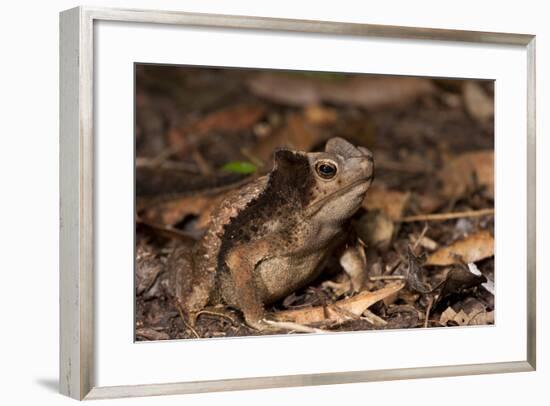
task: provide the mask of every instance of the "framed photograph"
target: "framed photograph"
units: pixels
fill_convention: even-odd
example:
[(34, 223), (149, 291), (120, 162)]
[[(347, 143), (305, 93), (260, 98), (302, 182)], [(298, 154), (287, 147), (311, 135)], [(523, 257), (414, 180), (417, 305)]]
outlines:
[(172, 12), (79, 7), (60, 13), (60, 186), (61, 192), (60, 259), (61, 331), (60, 382), (62, 393), (77, 399), (91, 399), (527, 371), (536, 368), (535, 261), (535, 37), (531, 35)]

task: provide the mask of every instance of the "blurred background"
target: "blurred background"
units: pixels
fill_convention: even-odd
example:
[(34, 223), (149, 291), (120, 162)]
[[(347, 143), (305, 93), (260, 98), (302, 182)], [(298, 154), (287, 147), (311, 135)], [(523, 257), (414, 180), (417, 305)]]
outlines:
[[(467, 151), (493, 148), (493, 81), (437, 80), (412, 77), (378, 76), (314, 72), (287, 72), (149, 65), (136, 65), (136, 149), (138, 158), (156, 159), (156, 163), (166, 160), (177, 160), (188, 173), (210, 173), (232, 162), (243, 162), (243, 172), (269, 164), (270, 154), (275, 146), (285, 146), (306, 151), (320, 148), (331, 136), (341, 136), (355, 144), (370, 147), (375, 153), (379, 179), (396, 186), (406, 179), (408, 188), (426, 187), (417, 175), (435, 171), (441, 167), (446, 158)], [(148, 159), (139, 159), (139, 163), (147, 163)]]

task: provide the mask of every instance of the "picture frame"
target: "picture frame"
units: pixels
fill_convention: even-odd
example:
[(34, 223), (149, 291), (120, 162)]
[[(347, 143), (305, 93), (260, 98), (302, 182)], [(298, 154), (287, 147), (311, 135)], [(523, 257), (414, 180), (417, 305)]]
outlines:
[[(60, 392), (76, 399), (86, 399), (173, 394), (315, 385), (512, 372), (533, 371), (536, 367), (536, 243), (535, 86), (535, 36), (524, 34), (482, 32), (395, 26), (282, 19), (178, 12), (78, 7), (61, 13), (60, 22), (60, 296)], [(102, 386), (97, 384), (96, 324), (94, 313), (97, 298), (96, 259), (95, 211), (97, 180), (95, 173), (97, 169), (94, 117), (96, 98), (94, 60), (97, 45), (95, 27), (101, 21), (135, 24), (153, 24), (188, 27), (201, 27), (272, 32), (325, 34), (341, 38), (358, 37), (481, 44), (500, 46), (512, 45), (525, 49), (527, 58), (525, 128), (526, 138), (526, 240), (521, 242), (526, 246), (525, 283), (526, 289), (526, 351), (522, 359), (511, 361), (361, 370), (268, 376), (243, 377), (223, 379)]]

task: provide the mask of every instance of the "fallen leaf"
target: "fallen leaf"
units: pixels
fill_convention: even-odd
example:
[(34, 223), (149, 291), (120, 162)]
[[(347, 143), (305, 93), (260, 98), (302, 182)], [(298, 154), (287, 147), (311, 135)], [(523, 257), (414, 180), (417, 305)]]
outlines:
[(435, 241), (425, 236), (422, 236), (419, 240), (419, 236), (414, 234), (410, 234), (409, 236), (409, 240), (411, 244), (417, 244), (422, 247), (428, 249), (426, 250), (432, 251), (436, 250), (438, 247), (438, 243)]
[(180, 196), (187, 196), (199, 193), (203, 195), (208, 194), (214, 194), (233, 189), (238, 185), (247, 182), (250, 176), (245, 174), (221, 172), (213, 174), (191, 174), (187, 172), (175, 169), (170, 166), (161, 166), (159, 167), (149, 166), (136, 167), (136, 193), (138, 210), (153, 203), (158, 199), (173, 198)]
[(342, 105), (356, 106), (371, 109), (408, 104), (423, 95), (433, 93), (435, 88), (431, 81), (423, 78), (405, 77), (377, 77), (365, 75), (359, 75), (344, 79), (334, 80), (321, 79), (317, 77), (293, 76), (286, 74), (262, 73), (251, 78), (248, 83), (251, 92), (258, 96), (274, 102), (294, 106), (305, 106), (327, 102)]
[(410, 198), (410, 193), (387, 189), (385, 186), (377, 185), (373, 185), (369, 190), (363, 202), (363, 207), (368, 210), (373, 210), (378, 209), (385, 213), (392, 221), (400, 220)]
[(324, 100), (336, 104), (357, 106), (368, 109), (377, 109), (392, 106), (392, 107), (406, 105), (418, 99), (420, 96), (433, 93), (435, 89), (433, 84), (429, 79), (410, 77), (376, 77), (363, 75), (361, 76), (356, 76), (344, 81), (327, 81), (322, 84), (320, 90), (320, 97)]
[(362, 315), (370, 306), (390, 295), (399, 291), (404, 287), (404, 283), (400, 282), (389, 284), (383, 288), (372, 292), (364, 291), (350, 298), (338, 301), (331, 305), (325, 306), (319, 306), (301, 309), (284, 311), (278, 312), (273, 314), (276, 320), (285, 321), (290, 321), (301, 324), (310, 324), (330, 320), (338, 322), (342, 322), (348, 319), (345, 314), (346, 312), (358, 317)]
[(152, 249), (147, 246), (139, 245), (136, 252), (136, 267), (135, 272), (136, 294), (139, 295), (150, 289), (158, 277), (164, 266), (160, 259), (155, 255)]
[(442, 100), (447, 106), (452, 108), (453, 109), (457, 109), (461, 107), (463, 102), (460, 96), (460, 95), (454, 93), (446, 92), (448, 93), (443, 93), (441, 96)]
[(494, 197), (494, 151), (484, 150), (479, 150), (462, 154), (448, 161), (441, 170), (439, 177), (442, 182), (442, 194), (448, 198), (457, 198), (461, 197), (467, 192), (476, 186), (484, 186), (489, 197)]
[(432, 287), (426, 283), (421, 280), (420, 274), (424, 269), (421, 267), (418, 259), (413, 252), (409, 246), (408, 251), (408, 265), (406, 273), (406, 280), (408, 288), (413, 291), (423, 294), (431, 293)]
[(140, 329), (136, 329), (136, 336), (138, 336), (146, 340), (154, 341), (157, 340), (165, 340), (170, 339), (170, 337), (167, 333), (159, 331), (149, 328), (138, 328)]
[(285, 74), (261, 73), (252, 77), (247, 83), (251, 92), (256, 95), (274, 102), (294, 106), (303, 106), (317, 104), (321, 101), (320, 95), (316, 87), (316, 81), (309, 78)]
[(375, 210), (365, 213), (355, 224), (355, 229), (358, 235), (361, 239), (364, 242), (369, 246), (376, 247), (383, 250), (387, 249), (391, 243), (395, 227), (394, 223), (382, 210)]
[(266, 111), (264, 106), (257, 104), (243, 104), (228, 107), (211, 113), (195, 123), (188, 131), (203, 134), (214, 131), (233, 132), (243, 131), (249, 129), (262, 118)]
[(464, 302), (457, 307), (458, 311), (454, 311), (453, 307), (449, 307), (440, 315), (440, 323), (444, 325), (451, 321), (461, 326), (472, 325), (481, 325), (494, 324), (494, 311), (488, 311), (486, 307), (480, 302), (472, 298), (467, 298)]
[(287, 116), (284, 125), (283, 125), (255, 146), (250, 152), (252, 156), (264, 162), (271, 162), (271, 157), (274, 150), (279, 147), (286, 147), (297, 150), (304, 151), (310, 151), (313, 147), (328, 138), (322, 130), (317, 126), (310, 123), (302, 114), (296, 113), (292, 113)]
[(455, 316), (453, 320), (456, 321), (457, 324), (462, 326), (467, 324), (467, 323), (469, 320), (469, 318), (467, 314), (462, 310), (460, 310)]
[(441, 315), (440, 318), (440, 323), (444, 325), (446, 325), (448, 321), (452, 320), (453, 321), (457, 314), (457, 313), (453, 308), (449, 306)]
[(389, 317), (388, 324), (385, 328), (393, 329), (397, 329), (414, 328), (419, 326), (419, 323), (424, 314), (419, 312), (414, 306), (408, 305), (393, 305), (387, 309), (387, 314)]
[(455, 242), (448, 246), (439, 249), (428, 257), (425, 265), (429, 265), (444, 266), (462, 262), (467, 263), (476, 262), (494, 255), (494, 239), (490, 232), (486, 231), (480, 231), (460, 240)]
[(172, 226), (178, 223), (190, 215), (199, 217), (196, 224), (198, 228), (203, 228), (207, 226), (210, 220), (211, 213), (223, 196), (189, 196), (160, 203), (156, 205), (144, 209), (140, 215), (143, 220), (149, 223)]
[(494, 324), (494, 311), (485, 311), (474, 314), (470, 314), (470, 319), (468, 323), (468, 325), (483, 325)]
[(360, 292), (365, 285), (367, 277), (367, 261), (364, 247), (359, 243), (346, 248), (340, 256), (340, 263), (351, 283), (352, 292)]
[(433, 194), (418, 194), (418, 193), (414, 195), (421, 213), (425, 214), (432, 213), (442, 206), (443, 201), (440, 197)]
[[(336, 297), (340, 297), (348, 293), (353, 291), (351, 280), (349, 278), (341, 281), (340, 282), (331, 280), (325, 281), (320, 285), (324, 288), (332, 290), (333, 295)], [(285, 306), (288, 307), (290, 306)]]
[(245, 131), (251, 129), (266, 114), (266, 108), (258, 104), (240, 104), (215, 111), (192, 123), (184, 126), (170, 128), (168, 132), (168, 140), (173, 152), (180, 157), (185, 157), (189, 150), (198, 144), (198, 140), (206, 134), (214, 132), (229, 133), (233, 133)]
[[(487, 291), (493, 295), (495, 295), (495, 292), (494, 281), (488, 278), (487, 277), (487, 282), (483, 283), (482, 284), (482, 285)], [(476, 263), (468, 263), (467, 265), (470, 272), (474, 274), (479, 276), (483, 274), (481, 272), (478, 268), (475, 264)]]
[(492, 97), (488, 95), (480, 85), (474, 81), (465, 81), (462, 90), (462, 94), (466, 110), (471, 117), (479, 121), (484, 121), (494, 117), (494, 102)]
[(363, 313), (363, 317), (369, 322), (375, 326), (379, 327), (383, 327), (387, 325), (389, 323), (383, 319), (370, 311), (370, 310), (366, 309)]
[(336, 110), (331, 108), (325, 107), (318, 105), (308, 105), (304, 110), (304, 115), (307, 120), (312, 124), (317, 125), (328, 125), (333, 124), (337, 121), (338, 115)]
[(487, 279), (482, 275), (480, 276), (472, 274), (465, 266), (461, 265), (459, 266), (455, 266), (446, 273), (444, 281), (436, 288), (439, 288), (438, 303), (444, 302), (448, 297), (455, 294), (459, 294), (469, 289), (479, 285), (487, 281)]

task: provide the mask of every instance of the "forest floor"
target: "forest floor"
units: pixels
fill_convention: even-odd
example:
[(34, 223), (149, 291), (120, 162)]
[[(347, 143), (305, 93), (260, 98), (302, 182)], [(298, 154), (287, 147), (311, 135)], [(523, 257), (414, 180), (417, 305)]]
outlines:
[[(494, 324), (494, 165), (493, 82), (323, 73), (288, 72), (139, 65), (136, 70), (136, 164), (140, 167), (160, 167), (177, 171), (200, 186), (187, 196), (139, 204), (136, 216), (136, 340), (242, 336), (264, 334), (247, 327), (239, 310), (226, 308), (223, 315), (204, 311), (193, 328), (183, 321), (171, 298), (167, 261), (175, 247), (191, 247), (205, 233), (212, 209), (224, 197), (222, 193), (237, 186), (229, 183), (219, 190), (210, 188), (208, 178), (231, 173), (243, 178), (264, 175), (269, 169), (274, 148), (284, 146), (304, 151), (322, 150), (327, 139), (337, 136), (370, 149), (375, 157), (376, 177), (361, 208), (354, 216), (350, 225), (365, 246), (368, 277), (364, 292), (353, 294), (337, 260), (331, 261), (322, 277), (267, 309), (270, 313), (293, 310), (306, 313), (315, 308), (334, 309), (352, 299), (366, 301), (359, 314), (344, 310), (338, 315), (309, 323), (307, 327), (332, 331), (483, 325)], [(278, 332), (286, 334), (302, 330), (289, 328)]]

